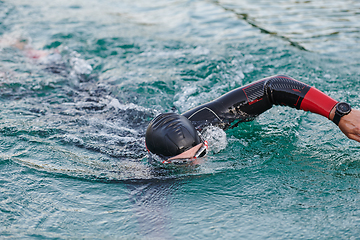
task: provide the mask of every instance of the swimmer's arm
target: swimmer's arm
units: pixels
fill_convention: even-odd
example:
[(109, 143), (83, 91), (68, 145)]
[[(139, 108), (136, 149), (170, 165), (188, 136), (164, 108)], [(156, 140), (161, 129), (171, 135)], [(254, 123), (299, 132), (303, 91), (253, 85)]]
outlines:
[[(349, 114), (342, 117), (338, 125), (341, 131), (350, 139), (360, 142), (360, 110), (354, 109), (353, 108)], [(335, 107), (331, 110), (329, 118), (331, 121), (334, 117), (335, 113)]]
[[(242, 114), (236, 114), (236, 111), (228, 111), (236, 108), (240, 113), (244, 113), (251, 117), (255, 117), (271, 108), (272, 105), (283, 105), (315, 113), (323, 116), (331, 120), (333, 119), (335, 111), (335, 107), (338, 102), (329, 96), (315, 88), (298, 81), (287, 76), (279, 75), (267, 78), (234, 90), (213, 101), (191, 110), (183, 114), (192, 121), (195, 117), (204, 122), (208, 119), (219, 119), (220, 122), (231, 121), (235, 119), (243, 121), (247, 118), (241, 119)], [(349, 114), (342, 117), (338, 125), (341, 131), (349, 138), (360, 142), (360, 110), (353, 109)], [(253, 99), (252, 96), (258, 96)], [(263, 92), (263, 94), (258, 93)], [(205, 111), (200, 111), (202, 109)]]
[[(274, 105), (282, 105), (317, 113), (324, 114), (324, 106), (326, 109), (327, 118), (331, 109), (338, 102), (331, 100), (329, 105), (317, 104), (313, 100), (320, 96), (324, 95), (319, 91), (290, 77), (281, 75), (277, 75), (263, 79), (233, 90), (212, 101), (202, 105), (183, 113), (195, 126), (200, 125), (212, 124), (225, 128), (236, 125), (239, 122), (252, 120), (256, 117), (272, 107)], [(308, 97), (304, 100), (305, 95)]]
[[(271, 97), (273, 104), (279, 104), (297, 108), (305, 111), (309, 111), (323, 116), (331, 120), (334, 118), (336, 105), (338, 102), (329, 96), (313, 87), (308, 86), (304, 88), (303, 94), (299, 92), (289, 89), (285, 89), (281, 87), (276, 87), (275, 88), (276, 84), (271, 84), (274, 78), (270, 80), (270, 84), (266, 87), (271, 88), (269, 92), (275, 93), (275, 95)], [(360, 110), (354, 109), (348, 114), (342, 117), (338, 125), (341, 131), (350, 139), (360, 142)], [(297, 97), (301, 104), (291, 104), (291, 98), (295, 99)], [(286, 76), (275, 76), (275, 78), (286, 78)], [(293, 79), (292, 78), (293, 83), (298, 82), (298, 84), (304, 84)], [(279, 99), (283, 99), (283, 104), (280, 103)], [(285, 94), (291, 94), (287, 95), (284, 99)], [(277, 84), (279, 86), (283, 84)], [(277, 90), (273, 90), (277, 88)]]

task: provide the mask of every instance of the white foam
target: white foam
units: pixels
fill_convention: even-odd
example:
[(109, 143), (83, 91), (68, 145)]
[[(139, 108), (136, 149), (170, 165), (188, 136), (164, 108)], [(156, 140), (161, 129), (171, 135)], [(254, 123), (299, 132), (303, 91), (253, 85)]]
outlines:
[(71, 65), (73, 69), (76, 74), (90, 74), (92, 71), (92, 67), (83, 59), (76, 57), (74, 57), (70, 59), (70, 65)]
[(208, 126), (210, 127), (206, 127), (202, 133), (202, 135), (207, 142), (208, 142), (210, 151), (217, 153), (226, 148), (227, 144), (227, 139), (225, 131), (217, 127), (213, 126)]
[[(136, 110), (140, 112), (149, 112), (149, 109), (135, 104), (134, 103), (122, 104), (117, 100), (119, 99), (113, 98), (109, 96), (110, 97), (108, 97), (110, 101), (107, 105), (109, 107), (114, 107), (115, 109), (124, 110)], [(153, 111), (152, 109), (151, 111)]]

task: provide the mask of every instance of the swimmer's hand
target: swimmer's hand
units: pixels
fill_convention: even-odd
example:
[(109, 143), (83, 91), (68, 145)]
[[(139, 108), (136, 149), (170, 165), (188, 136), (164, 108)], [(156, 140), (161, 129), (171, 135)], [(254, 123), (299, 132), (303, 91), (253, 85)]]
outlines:
[[(360, 110), (354, 109), (352, 109), (350, 113), (347, 115), (343, 116), (340, 120), (339, 125), (338, 125), (341, 131), (350, 139), (360, 142)], [(335, 114), (335, 106), (330, 113), (330, 120), (332, 120)]]

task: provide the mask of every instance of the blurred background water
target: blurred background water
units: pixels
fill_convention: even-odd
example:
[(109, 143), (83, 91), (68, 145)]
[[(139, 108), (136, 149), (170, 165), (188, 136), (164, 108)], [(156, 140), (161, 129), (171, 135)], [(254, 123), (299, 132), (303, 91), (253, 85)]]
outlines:
[(220, 96), (230, 90), (270, 75), (285, 74), (316, 87), (336, 99), (349, 102), (353, 107), (359, 108), (360, 24), (360, 2), (355, 0), (327, 1), (262, 0), (258, 1), (165, 0), (155, 1), (74, 0), (70, 1), (2, 0), (0, 6), (0, 234), (4, 239), (190, 239), (300, 239), (358, 239), (360, 235), (360, 165), (359, 144), (348, 139), (324, 117), (284, 107), (275, 106), (252, 122), (244, 123), (227, 132), (212, 127), (205, 134), (213, 150), (200, 165), (180, 168), (149, 165), (144, 145), (144, 132), (149, 121), (160, 112), (175, 111), (180, 113)]

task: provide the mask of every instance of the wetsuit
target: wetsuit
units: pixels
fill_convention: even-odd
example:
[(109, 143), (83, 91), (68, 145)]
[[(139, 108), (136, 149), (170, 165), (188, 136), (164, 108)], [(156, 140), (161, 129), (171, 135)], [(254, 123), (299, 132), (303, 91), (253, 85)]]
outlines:
[(315, 88), (305, 84), (287, 76), (278, 75), (263, 79), (242, 87), (236, 89), (212, 101), (194, 108), (182, 114), (183, 116), (187, 117), (198, 130), (200, 130), (207, 125), (215, 125), (224, 129), (235, 126), (240, 122), (253, 120), (257, 116), (269, 109), (274, 105), (282, 105), (313, 112), (329, 118), (330, 111), (338, 102)]

